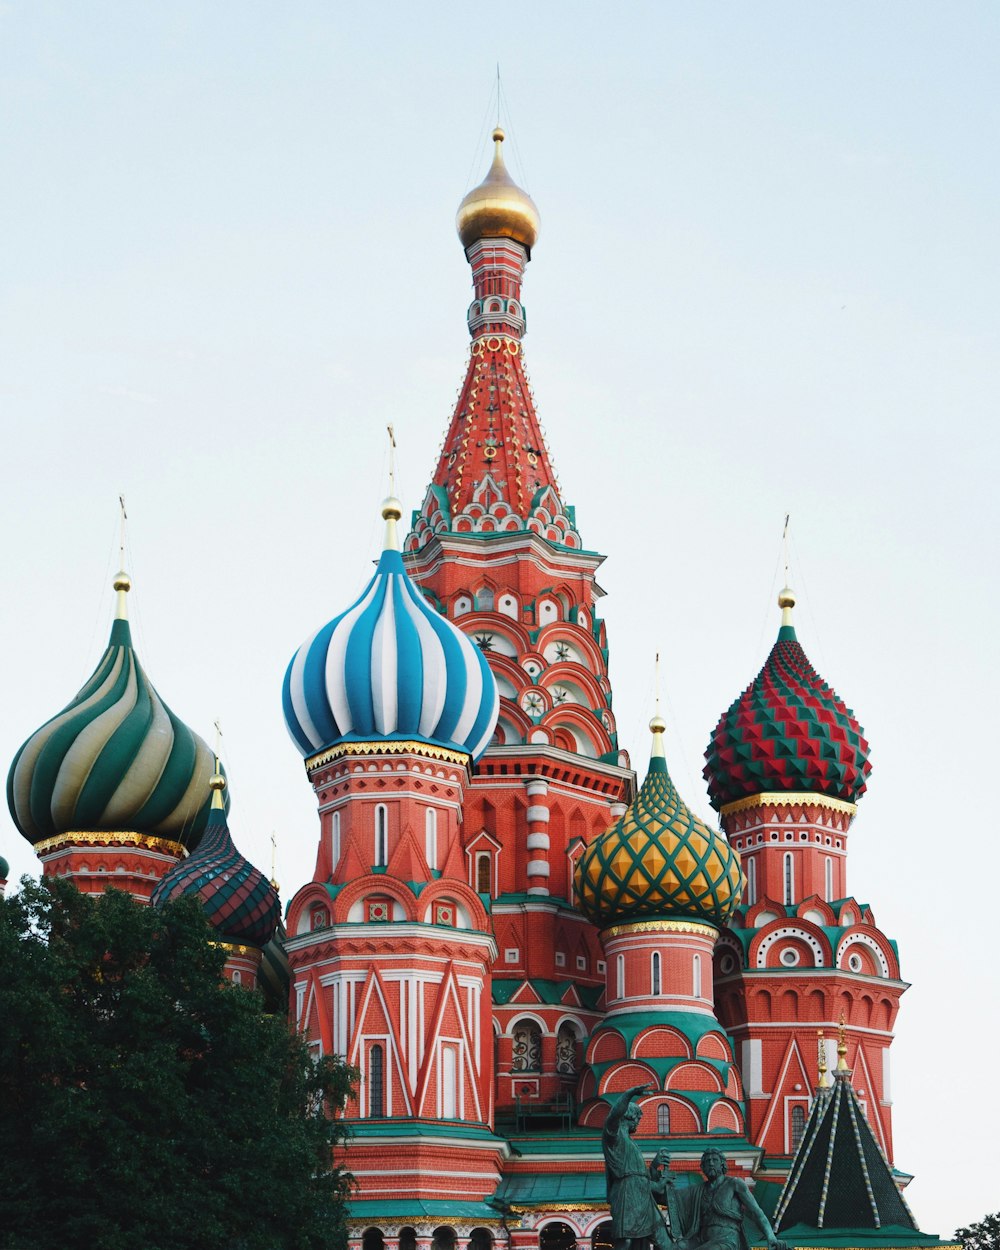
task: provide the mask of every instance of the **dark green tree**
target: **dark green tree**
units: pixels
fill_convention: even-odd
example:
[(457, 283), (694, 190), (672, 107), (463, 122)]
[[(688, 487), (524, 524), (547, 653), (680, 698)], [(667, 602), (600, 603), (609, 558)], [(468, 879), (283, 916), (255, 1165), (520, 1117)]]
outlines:
[(185, 899), (158, 912), (115, 890), (96, 897), (83, 895), (67, 882), (23, 880), (19, 894), (0, 902), (0, 1245), (8, 1250), (311, 1250), (344, 1244), (343, 1211), (351, 1178), (330, 1157), (344, 1130), (332, 1112), (343, 1107), (354, 1073), (335, 1057), (315, 1061), (284, 1018), (265, 1014), (260, 995), (222, 981), (223, 957), (197, 903)]
[(1000, 1212), (985, 1215), (980, 1221), (967, 1227), (956, 1229), (955, 1238), (961, 1242), (965, 1250), (1000, 1250)]

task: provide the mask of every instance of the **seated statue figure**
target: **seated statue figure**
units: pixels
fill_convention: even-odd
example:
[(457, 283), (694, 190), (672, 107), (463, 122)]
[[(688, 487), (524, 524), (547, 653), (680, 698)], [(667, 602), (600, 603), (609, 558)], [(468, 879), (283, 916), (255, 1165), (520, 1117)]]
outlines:
[(789, 1250), (785, 1243), (777, 1238), (769, 1221), (743, 1180), (726, 1175), (726, 1159), (720, 1150), (712, 1148), (705, 1151), (700, 1161), (705, 1183), (685, 1188), (677, 1187), (666, 1169), (669, 1165), (669, 1156), (663, 1151), (659, 1152), (650, 1165), (651, 1194), (667, 1206), (671, 1224), (671, 1236), (675, 1250), (750, 1250), (743, 1219), (749, 1216), (759, 1229), (770, 1250)]

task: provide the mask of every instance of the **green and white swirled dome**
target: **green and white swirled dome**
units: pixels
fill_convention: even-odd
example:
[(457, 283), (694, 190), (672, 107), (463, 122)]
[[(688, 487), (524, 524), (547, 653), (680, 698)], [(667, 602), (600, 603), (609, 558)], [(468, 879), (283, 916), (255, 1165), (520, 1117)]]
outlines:
[(108, 646), (93, 674), (70, 703), (34, 733), (17, 752), (7, 778), (7, 795), (10, 812), (20, 832), (34, 845), (69, 833), (136, 832), (176, 842), (189, 850), (196, 845), (207, 823), (210, 807), (209, 779), (214, 771), (214, 755), (205, 742), (171, 712), (152, 685), (134, 652), (125, 600), (131, 584), (127, 574), (119, 572), (114, 582), (118, 603)]

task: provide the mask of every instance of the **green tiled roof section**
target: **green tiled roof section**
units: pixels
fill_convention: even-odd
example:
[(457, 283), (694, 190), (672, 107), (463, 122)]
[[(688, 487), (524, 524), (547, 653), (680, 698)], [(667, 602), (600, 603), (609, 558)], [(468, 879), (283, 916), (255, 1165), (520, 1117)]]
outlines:
[(348, 1218), (352, 1223), (366, 1220), (376, 1227), (389, 1222), (404, 1223), (408, 1220), (416, 1222), (426, 1219), (435, 1219), (439, 1222), (474, 1222), (479, 1219), (495, 1221), (500, 1217), (501, 1211), (485, 1202), (405, 1199), (397, 1201), (380, 1200), (350, 1201), (348, 1205)]
[(632, 1041), (645, 1029), (655, 1025), (666, 1025), (679, 1031), (692, 1045), (693, 1050), (705, 1035), (710, 1033), (724, 1035), (732, 1048), (732, 1040), (714, 1017), (694, 1012), (642, 1011), (607, 1017), (600, 1027), (604, 1030), (615, 1030), (626, 1040), (628, 1053), (631, 1053)]
[(485, 1125), (456, 1120), (452, 1121), (432, 1121), (416, 1120), (404, 1116), (395, 1118), (391, 1117), (376, 1120), (367, 1118), (344, 1119), (350, 1131), (350, 1141), (355, 1142), (372, 1138), (384, 1138), (392, 1140), (404, 1137), (452, 1138), (458, 1136), (467, 1140), (502, 1143), (506, 1139), (496, 1135)]
[(917, 1226), (895, 1183), (888, 1163), (882, 1154), (848, 1078), (838, 1077), (831, 1091), (815, 1100), (776, 1212), (779, 1232), (798, 1223), (818, 1229), (863, 1228), (874, 1230), (890, 1225), (917, 1231)]
[(851, 1250), (855, 1248), (877, 1250), (907, 1250), (911, 1247), (941, 1250), (962, 1250), (961, 1243), (941, 1240), (937, 1236), (898, 1226), (885, 1226), (878, 1230), (867, 1228), (855, 1228), (819, 1229), (806, 1225), (798, 1224), (782, 1230), (782, 1239), (794, 1246), (818, 1250), (828, 1247), (832, 1250)]
[[(530, 985), (544, 1005), (563, 1005), (563, 999), (570, 987), (574, 988), (585, 1008), (595, 1011), (604, 987), (598, 986), (584, 986), (568, 980), (556, 981), (534, 978), (494, 978), (492, 985), (493, 1002), (498, 1005), (507, 1005), (519, 988), (526, 984)], [(529, 1009), (533, 1004), (525, 1003), (525, 1008)], [(564, 1004), (569, 1008), (571, 1004)]]

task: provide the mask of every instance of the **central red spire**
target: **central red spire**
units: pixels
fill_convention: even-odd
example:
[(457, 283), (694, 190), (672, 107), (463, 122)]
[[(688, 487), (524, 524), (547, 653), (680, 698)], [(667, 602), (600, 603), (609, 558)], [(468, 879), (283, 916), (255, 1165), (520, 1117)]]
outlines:
[(431, 483), (406, 544), (409, 551), (420, 550), (435, 533), (536, 533), (559, 546), (582, 548), (572, 509), (564, 506), (538, 420), (523, 363), (522, 340), (525, 330), (525, 312), (521, 297), (522, 277), (538, 232), (539, 218), (533, 202), (509, 177), (502, 158), (503, 131), (494, 131), (495, 155), (488, 177), (461, 202), (457, 226), (472, 270), (474, 297), (467, 314), (472, 343), (467, 371)]

